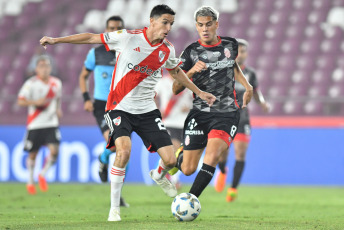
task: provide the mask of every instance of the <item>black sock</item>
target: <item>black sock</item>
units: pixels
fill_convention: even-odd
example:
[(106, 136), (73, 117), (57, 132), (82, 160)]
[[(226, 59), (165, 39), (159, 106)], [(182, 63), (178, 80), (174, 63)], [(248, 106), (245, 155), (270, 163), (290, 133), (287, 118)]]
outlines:
[(219, 169), (220, 169), (222, 174), (225, 174), (226, 172), (225, 168), (226, 166), (227, 161), (223, 161), (225, 162), (220, 162), (218, 163)]
[(236, 161), (234, 169), (233, 180), (232, 184), (232, 188), (237, 188), (238, 185), (240, 181), (240, 177), (241, 178), (245, 163), (245, 161)]
[(194, 194), (198, 198), (209, 183), (213, 177), (215, 171), (215, 167), (213, 167), (209, 165), (203, 163), (202, 167), (197, 175), (193, 184), (190, 190), (190, 193)]

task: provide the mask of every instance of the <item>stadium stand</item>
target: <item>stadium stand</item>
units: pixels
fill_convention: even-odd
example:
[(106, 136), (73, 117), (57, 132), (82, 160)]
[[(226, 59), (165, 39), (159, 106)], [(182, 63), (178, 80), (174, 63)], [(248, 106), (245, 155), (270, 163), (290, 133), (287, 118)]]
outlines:
[[(175, 45), (177, 56), (189, 44), (197, 39), (193, 22), (193, 11), (202, 4), (215, 6), (220, 12), (220, 35), (244, 38), (250, 42), (250, 52), (249, 65), (256, 68), (261, 89), (272, 106), (272, 112), (267, 116), (340, 116), (344, 111), (343, 97), (344, 89), (344, 32), (343, 20), (338, 20), (338, 16), (343, 17), (344, 1), (336, 0), (262, 0), (253, 2), (249, 0), (216, 0), (212, 1), (192, 0), (185, 1), (175, 0), (170, 4), (177, 12), (176, 23), (168, 39)], [(128, 29), (140, 28), (148, 24), (149, 9), (156, 4), (161, 3), (169, 4), (170, 1), (142, 0), (59, 0), (20, 0), (12, 1), (0, 0), (0, 30), (5, 32), (0, 33), (0, 124), (21, 124), (25, 120), (26, 110), (15, 105), (16, 95), (25, 78), (25, 70), (42, 35), (61, 36), (81, 32), (102, 32), (105, 19), (110, 15), (118, 14), (122, 16)], [(58, 68), (59, 76), (63, 82), (63, 100), (64, 118), (61, 124), (94, 124), (93, 117), (84, 112), (81, 95), (78, 89), (78, 75), (88, 50), (92, 46), (59, 45), (48, 48), (47, 52), (55, 58)], [(262, 115), (262, 110), (254, 103), (250, 103), (251, 115)]]

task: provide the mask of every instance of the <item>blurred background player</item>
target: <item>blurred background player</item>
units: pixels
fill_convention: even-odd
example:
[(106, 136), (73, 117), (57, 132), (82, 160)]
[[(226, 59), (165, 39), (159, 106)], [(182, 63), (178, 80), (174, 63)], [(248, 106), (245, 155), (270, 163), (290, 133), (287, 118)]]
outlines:
[[(235, 60), (238, 53), (238, 43), (234, 38), (217, 36), (218, 23), (219, 13), (211, 7), (203, 6), (196, 10), (194, 17), (196, 24), (196, 28), (200, 38), (198, 41), (191, 44), (184, 50), (181, 56), (183, 63), (181, 67), (198, 87), (212, 93), (216, 96), (216, 100), (211, 108), (196, 96), (193, 102), (193, 106), (185, 121), (184, 129), (183, 152), (178, 152), (176, 167), (170, 171), (171, 176), (179, 169), (186, 175), (190, 175), (194, 173), (197, 168), (204, 149), (206, 147), (203, 164), (189, 192), (199, 197), (213, 177), (219, 158), (223, 151), (227, 150), (236, 134), (240, 116), (239, 112), (240, 108), (236, 101), (236, 96), (234, 88), (234, 79), (244, 84), (243, 103), (242, 107), (246, 107), (252, 97), (253, 89), (243, 74), (239, 66)], [(185, 89), (176, 79), (173, 84), (173, 92), (177, 94)]]
[(50, 167), (56, 162), (58, 154), (60, 140), (61, 136), (59, 130), (59, 118), (62, 116), (61, 105), (62, 83), (57, 77), (50, 76), (51, 68), (49, 57), (45, 56), (41, 56), (37, 58), (36, 69), (36, 75), (27, 80), (22, 87), (19, 92), (17, 103), (18, 105), (28, 107), (27, 130), (26, 136), (24, 142), (24, 150), (29, 152), (26, 163), (29, 175), (28, 177), (27, 188), (28, 193), (33, 195), (37, 193), (34, 184), (34, 175), (35, 160), (39, 150), (43, 145), (47, 145), (50, 153), (46, 158), (44, 166), (38, 176), (38, 180), (41, 191), (46, 192), (48, 187), (45, 176)]
[(175, 53), (173, 45), (165, 39), (172, 28), (175, 13), (168, 5), (161, 4), (152, 8), (150, 15), (150, 26), (139, 30), (124, 30), (100, 34), (84, 33), (55, 38), (44, 36), (39, 43), (44, 47), (60, 43), (85, 44), (104, 44), (108, 51), (113, 49), (121, 53), (117, 57), (116, 65), (106, 106), (106, 120), (111, 132), (109, 135), (108, 148), (116, 146), (116, 157), (111, 172), (111, 205), (107, 221), (121, 221), (120, 212), (120, 198), (125, 176), (125, 169), (131, 153), (131, 143), (130, 135), (134, 131), (140, 136), (149, 151), (158, 153), (161, 159), (157, 168), (149, 172), (150, 176), (168, 196), (174, 197), (178, 194), (175, 186), (165, 177), (166, 173), (175, 165), (176, 161), (171, 140), (161, 120), (161, 115), (154, 100), (156, 82), (161, 78), (161, 69), (166, 68), (170, 74), (184, 86), (193, 91), (198, 98), (206, 101), (207, 106), (211, 106), (216, 99), (214, 95), (201, 90), (193, 84), (179, 67), (181, 63), (180, 59), (175, 57)]
[[(192, 102), (193, 98), (191, 90), (185, 90), (180, 93), (176, 95), (172, 92), (171, 88), (173, 84), (173, 78), (169, 74), (165, 74), (162, 78), (157, 84), (156, 89), (155, 88), (157, 95), (156, 100), (159, 108), (161, 112), (164, 124), (171, 137), (172, 143), (175, 151), (177, 151), (180, 146), (182, 142), (183, 136), (183, 130), (184, 122), (189, 111), (192, 106)], [(181, 185), (179, 178), (180, 172), (179, 172), (172, 176), (171, 177), (171, 181), (175, 184), (177, 189), (180, 189)], [(166, 175), (169, 176), (169, 174)]]
[[(251, 131), (250, 120), (248, 108), (247, 107), (240, 110), (240, 120), (237, 133), (233, 141), (234, 145), (235, 155), (236, 160), (233, 172), (232, 186), (228, 190), (226, 198), (228, 202), (234, 201), (237, 196), (237, 186), (239, 185), (240, 179), (242, 175), (245, 163), (246, 153), (250, 141)], [(245, 76), (249, 82), (253, 87), (253, 96), (255, 100), (261, 107), (263, 111), (267, 113), (270, 108), (268, 103), (266, 102), (262, 93), (258, 88), (258, 83), (257, 78), (255, 72), (252, 68), (245, 66), (245, 62), (248, 56), (248, 42), (243, 39), (237, 39), (239, 45), (238, 50), (238, 56), (236, 60), (240, 66)], [(221, 171), (219, 173), (215, 183), (215, 190), (218, 192), (222, 192), (225, 186), (228, 168), (226, 168), (227, 159), (229, 151), (229, 150), (224, 151), (220, 158), (220, 161), (218, 165)], [(240, 106), (243, 104), (242, 97), (245, 91), (245, 87), (237, 81), (235, 83), (235, 89), (237, 96), (238, 102)]]
[[(116, 63), (116, 51), (107, 52), (105, 45), (101, 45), (90, 50), (86, 58), (79, 77), (79, 83), (82, 94), (83, 92), (84, 105), (84, 109), (89, 112), (92, 112), (102, 133), (106, 142), (108, 140), (109, 130), (104, 117), (107, 98), (110, 91), (110, 88), (113, 70)], [(102, 182), (108, 182), (108, 173), (109, 155), (116, 149), (107, 149), (104, 145), (104, 151), (99, 157), (99, 175)], [(105, 32), (110, 32), (120, 30), (124, 28), (124, 23), (121, 17), (117, 16), (113, 16), (107, 19)], [(90, 98), (88, 90), (88, 83), (87, 81), (89, 76), (92, 71), (94, 71), (94, 92), (93, 96), (94, 102)], [(130, 207), (121, 196), (120, 205), (126, 207)]]

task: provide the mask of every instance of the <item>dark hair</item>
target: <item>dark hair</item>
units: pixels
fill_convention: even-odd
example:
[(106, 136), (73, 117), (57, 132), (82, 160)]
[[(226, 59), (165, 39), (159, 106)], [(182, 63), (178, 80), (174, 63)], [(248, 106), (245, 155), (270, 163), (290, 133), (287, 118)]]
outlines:
[(173, 10), (168, 6), (164, 4), (160, 4), (162, 5), (157, 5), (152, 9), (150, 14), (150, 18), (156, 17), (160, 17), (163, 14), (167, 14), (174, 15), (176, 14), (174, 10)]
[(107, 19), (106, 23), (106, 27), (108, 27), (108, 22), (111, 21), (121, 21), (122, 22), (122, 26), (124, 27), (124, 23), (123, 19), (119, 16), (111, 16), (111, 17)]

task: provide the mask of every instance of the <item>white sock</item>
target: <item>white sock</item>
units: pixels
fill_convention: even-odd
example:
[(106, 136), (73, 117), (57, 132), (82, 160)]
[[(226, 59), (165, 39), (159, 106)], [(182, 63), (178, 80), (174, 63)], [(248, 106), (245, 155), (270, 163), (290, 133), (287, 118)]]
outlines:
[(46, 157), (48, 158), (46, 158), (44, 166), (41, 172), (40, 173), (41, 176), (45, 177), (45, 176), (47, 172), (55, 163), (57, 159), (57, 155), (54, 156), (50, 154), (50, 155)]
[(171, 168), (167, 168), (164, 164), (162, 160), (160, 158), (158, 167), (154, 170), (153, 171), (153, 175), (154, 179), (160, 179), (164, 177)]
[(34, 172), (35, 160), (32, 160), (32, 159), (28, 157), (26, 161), (26, 165), (29, 173), (28, 182), (26, 183), (30, 184), (34, 184), (34, 175), (33, 177)]
[(125, 168), (119, 168), (115, 166), (112, 166), (111, 173), (110, 172), (111, 190), (111, 208), (114, 208), (118, 210), (119, 212), (120, 208), (120, 203), (121, 191), (124, 183), (125, 173)]

